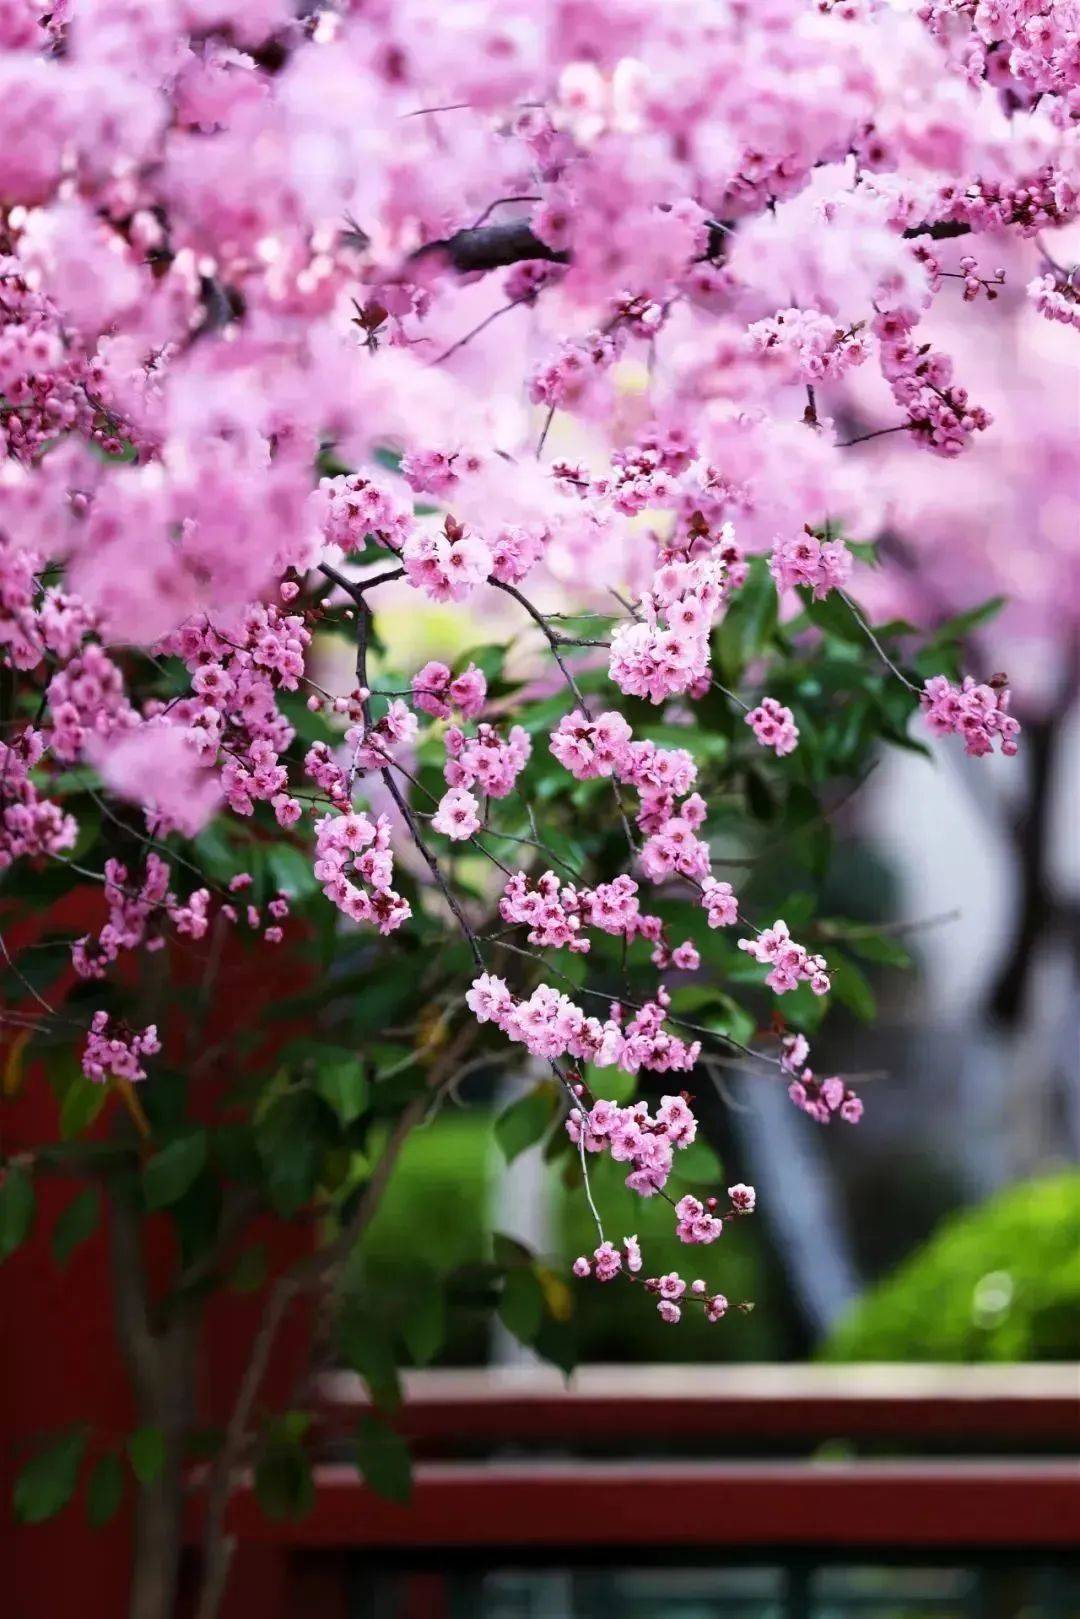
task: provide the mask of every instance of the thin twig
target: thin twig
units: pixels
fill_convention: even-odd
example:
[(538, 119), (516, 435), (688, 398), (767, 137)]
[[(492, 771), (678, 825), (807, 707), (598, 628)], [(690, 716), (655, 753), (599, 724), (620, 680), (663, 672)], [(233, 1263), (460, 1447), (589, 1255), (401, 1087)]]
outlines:
[(866, 635), (878, 655), (886, 666), (901, 683), (916, 696), (920, 695), (920, 689), (905, 676), (885, 651), (870, 625), (863, 616), (853, 599), (843, 590), (839, 589), (838, 594), (849, 610), (857, 623)]

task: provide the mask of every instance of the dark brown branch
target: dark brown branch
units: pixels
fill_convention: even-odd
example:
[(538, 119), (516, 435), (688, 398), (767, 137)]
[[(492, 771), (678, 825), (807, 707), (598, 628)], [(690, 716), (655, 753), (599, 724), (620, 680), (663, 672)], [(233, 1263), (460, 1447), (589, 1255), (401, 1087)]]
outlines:
[[(534, 232), (527, 218), (522, 218), (463, 228), (447, 238), (426, 244), (413, 255), (413, 261), (440, 254), (461, 274), (489, 271), (529, 260), (539, 260), (561, 264), (570, 262), (570, 253), (549, 248)], [(709, 226), (708, 258), (718, 258), (723, 254), (726, 229), (717, 223)]]
[(569, 261), (568, 253), (551, 249), (535, 235), (527, 219), (520, 218), (508, 221), (461, 229), (448, 238), (427, 244), (413, 255), (414, 260), (441, 254), (461, 274), (487, 271), (530, 260), (564, 263)]
[(969, 224), (957, 221), (940, 221), (933, 223), (924, 222), (918, 225), (907, 228), (903, 233), (904, 239), (912, 239), (925, 236), (933, 240), (943, 240), (960, 237), (970, 234), (972, 228)]

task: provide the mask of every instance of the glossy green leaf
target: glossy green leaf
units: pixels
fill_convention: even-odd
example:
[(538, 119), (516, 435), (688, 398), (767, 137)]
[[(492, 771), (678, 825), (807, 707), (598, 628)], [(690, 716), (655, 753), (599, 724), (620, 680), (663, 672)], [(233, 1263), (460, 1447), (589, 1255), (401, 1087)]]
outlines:
[(375, 1493), (393, 1502), (407, 1504), (412, 1494), (411, 1457), (406, 1443), (393, 1429), (373, 1415), (365, 1414), (358, 1424), (355, 1440), (355, 1454), (358, 1467), (367, 1483)]
[(143, 1171), (143, 1184), (147, 1207), (152, 1210), (164, 1208), (178, 1201), (189, 1189), (205, 1166), (207, 1155), (207, 1133), (201, 1129), (179, 1137), (170, 1142), (149, 1160)]
[(553, 1081), (544, 1080), (502, 1112), (496, 1120), (494, 1126), (495, 1138), (507, 1161), (511, 1161), (541, 1138), (552, 1122), (559, 1099), (559, 1090)]
[(374, 1402), (383, 1409), (394, 1410), (400, 1404), (401, 1392), (395, 1355), (385, 1322), (367, 1299), (354, 1295), (345, 1300), (338, 1322), (338, 1344), (344, 1363), (364, 1378)]
[(8, 1165), (0, 1174), (0, 1262), (9, 1257), (28, 1237), (33, 1226), (36, 1202), (33, 1184), (29, 1175), (18, 1165)]
[(62, 1101), (60, 1115), (60, 1133), (63, 1140), (69, 1140), (79, 1135), (95, 1121), (102, 1109), (109, 1094), (106, 1085), (94, 1083), (80, 1073), (67, 1087)]
[(114, 1517), (121, 1504), (124, 1490), (124, 1469), (119, 1457), (114, 1451), (109, 1451), (98, 1459), (91, 1471), (86, 1486), (86, 1513), (90, 1526), (100, 1529)]
[(540, 1329), (544, 1314), (544, 1295), (542, 1286), (533, 1268), (520, 1267), (512, 1270), (507, 1274), (499, 1304), (499, 1317), (510, 1332), (523, 1343), (531, 1343)]
[(312, 1092), (298, 1090), (288, 1092), (274, 1100), (256, 1127), (256, 1144), (262, 1164), (270, 1200), (281, 1214), (292, 1215), (309, 1200), (315, 1188), (321, 1144), (318, 1115), (322, 1105)]
[(16, 1481), (13, 1498), (15, 1516), (20, 1522), (31, 1524), (42, 1522), (53, 1516), (67, 1504), (75, 1490), (79, 1468), (86, 1445), (86, 1431), (82, 1428), (74, 1428), (56, 1437), (42, 1447), (23, 1468)]
[(314, 1505), (315, 1489), (310, 1460), (301, 1445), (272, 1441), (270, 1446), (258, 1462), (255, 1472), (255, 1494), (260, 1506), (269, 1518), (276, 1521), (300, 1519), (308, 1514)]
[(77, 1194), (60, 1215), (53, 1229), (51, 1240), (52, 1253), (58, 1265), (65, 1266), (75, 1249), (90, 1237), (98, 1225), (101, 1204), (100, 1195), (96, 1188), (91, 1187)]
[(876, 999), (868, 981), (860, 969), (848, 959), (833, 951), (828, 954), (828, 969), (834, 997), (862, 1021), (871, 1021), (876, 1014)]
[(326, 1047), (326, 1054), (318, 1059), (314, 1080), (314, 1088), (333, 1110), (344, 1125), (351, 1124), (363, 1111), (368, 1099), (369, 1088), (359, 1057), (348, 1052)]
[(145, 1426), (132, 1433), (127, 1440), (127, 1450), (133, 1473), (141, 1484), (147, 1485), (159, 1476), (165, 1464), (166, 1448), (164, 1435), (158, 1427)]

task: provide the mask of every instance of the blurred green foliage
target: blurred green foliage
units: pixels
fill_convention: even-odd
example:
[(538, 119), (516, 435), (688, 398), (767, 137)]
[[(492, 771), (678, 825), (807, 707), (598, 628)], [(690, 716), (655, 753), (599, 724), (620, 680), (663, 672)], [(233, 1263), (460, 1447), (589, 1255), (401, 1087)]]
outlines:
[[(753, 1302), (754, 1312), (746, 1316), (733, 1310), (720, 1322), (710, 1325), (700, 1309), (687, 1305), (677, 1329), (663, 1323), (653, 1301), (638, 1288), (592, 1282), (574, 1283), (575, 1314), (573, 1328), (579, 1359), (612, 1362), (766, 1361), (780, 1356), (778, 1280), (769, 1276), (760, 1227), (755, 1217), (726, 1221), (720, 1241), (706, 1249), (689, 1249), (675, 1237), (671, 1208), (660, 1198), (642, 1199), (624, 1187), (625, 1168), (606, 1157), (590, 1170), (591, 1187), (608, 1236), (615, 1242), (634, 1232), (642, 1241), (649, 1276), (677, 1270), (690, 1281), (700, 1273), (709, 1284), (709, 1291), (722, 1291), (731, 1303)], [(579, 1188), (560, 1188), (556, 1217), (558, 1251), (564, 1264), (595, 1247), (596, 1234)], [(689, 1191), (716, 1190), (723, 1199), (720, 1165), (703, 1142), (681, 1152), (669, 1189), (675, 1199)]]
[[(432, 1125), (414, 1134), (404, 1151), (379, 1212), (355, 1256), (351, 1270), (351, 1287), (390, 1319), (404, 1319), (419, 1285), (442, 1286), (447, 1302), (446, 1330), (437, 1358), (451, 1364), (484, 1362), (490, 1351), (489, 1323), (481, 1306), (494, 1287), (489, 1275), (495, 1178), (504, 1166), (493, 1144), (490, 1114), (479, 1108), (467, 1114), (443, 1114)], [(552, 1165), (547, 1188), (552, 1252), (539, 1258), (542, 1291), (557, 1311), (548, 1310), (536, 1329), (539, 1345), (560, 1361), (744, 1361), (775, 1358), (780, 1350), (771, 1279), (755, 1220), (728, 1221), (720, 1244), (699, 1256), (708, 1279), (734, 1302), (751, 1299), (756, 1307), (752, 1315), (731, 1314), (725, 1322), (709, 1327), (700, 1311), (688, 1308), (678, 1331), (664, 1325), (641, 1289), (576, 1282), (569, 1273), (574, 1256), (595, 1246), (596, 1233), (579, 1185), (568, 1186)], [(590, 1163), (590, 1185), (604, 1224), (615, 1241), (634, 1231), (642, 1241), (651, 1275), (686, 1266), (688, 1250), (675, 1238), (670, 1207), (661, 1199), (643, 1200), (625, 1189), (625, 1170), (606, 1158)], [(682, 1154), (672, 1193), (720, 1185), (721, 1167), (710, 1149), (700, 1142)]]
[(1080, 1359), (1080, 1173), (1071, 1172), (1014, 1186), (981, 1206), (947, 1218), (925, 1245), (858, 1303), (835, 1330), (822, 1353), (831, 1361), (876, 1361), (1011, 1362)]

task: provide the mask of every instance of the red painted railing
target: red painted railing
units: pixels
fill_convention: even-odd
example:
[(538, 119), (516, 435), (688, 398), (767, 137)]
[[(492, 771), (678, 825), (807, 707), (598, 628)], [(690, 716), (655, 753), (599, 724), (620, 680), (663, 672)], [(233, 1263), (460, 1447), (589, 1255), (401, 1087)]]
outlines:
[[(408, 1509), (374, 1498), (351, 1467), (330, 1459), (318, 1469), (315, 1510), (297, 1524), (269, 1523), (247, 1484), (237, 1491), (229, 1523), (242, 1550), (241, 1580), (229, 1612), (251, 1612), (243, 1580), (258, 1580), (260, 1619), (280, 1619), (310, 1610), (327, 1619), (345, 1615), (346, 1560), (353, 1553), (429, 1564), (404, 1580), (402, 1612), (435, 1615), (446, 1591), (437, 1570), (440, 1557), (513, 1553), (554, 1558), (606, 1551), (615, 1556), (770, 1547), (833, 1553), (871, 1547), (898, 1553), (1065, 1551), (1080, 1544), (1080, 1467), (1072, 1454), (1080, 1443), (1080, 1368), (1050, 1366), (1006, 1368), (584, 1368), (568, 1384), (548, 1373), (434, 1372), (409, 1375), (400, 1423), (420, 1457)], [(363, 1407), (362, 1384), (341, 1373), (323, 1381), (328, 1444), (347, 1432)], [(864, 1459), (822, 1460), (814, 1452), (828, 1440), (846, 1440), (870, 1453)], [(782, 1459), (747, 1459), (754, 1452), (791, 1452)], [(642, 1456), (642, 1435), (664, 1456)], [(918, 1457), (920, 1446), (952, 1454)]]

